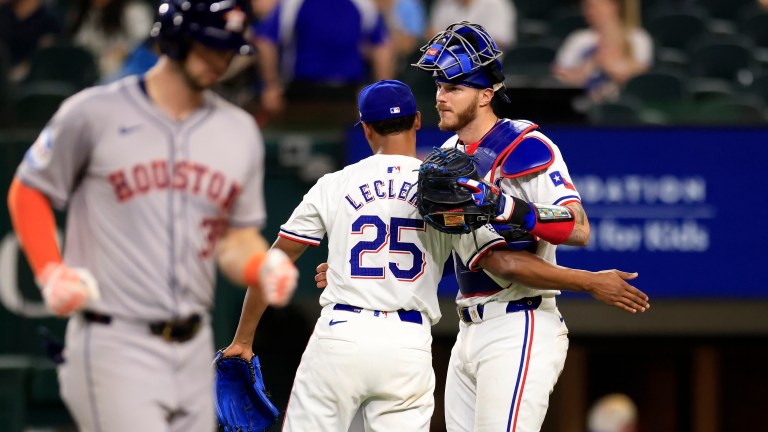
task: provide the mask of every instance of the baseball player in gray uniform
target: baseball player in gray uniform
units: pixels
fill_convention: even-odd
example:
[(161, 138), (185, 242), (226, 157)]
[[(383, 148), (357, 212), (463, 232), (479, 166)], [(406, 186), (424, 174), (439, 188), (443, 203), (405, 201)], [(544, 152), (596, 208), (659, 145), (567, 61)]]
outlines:
[[(58, 316), (70, 316), (65, 339), (64, 362), (59, 369), (61, 394), (82, 432), (123, 432), (212, 431), (214, 427), (211, 358), (214, 352), (209, 312), (214, 299), (215, 264), (235, 283), (271, 286), (273, 292), (292, 288), (298, 272), (283, 252), (269, 251), (259, 229), (265, 222), (263, 190), (263, 140), (251, 116), (207, 90), (224, 73), (235, 54), (250, 54), (253, 48), (243, 39), (248, 5), (239, 1), (167, 0), (161, 4), (153, 31), (163, 54), (156, 65), (144, 76), (127, 78), (108, 86), (87, 89), (65, 101), (29, 150), (17, 172), (9, 194), (12, 222), (41, 288), (46, 305)], [(56, 243), (52, 206), (68, 209), (63, 258)]]
[[(452, 249), (465, 265), (475, 270), (483, 268), (498, 276), (528, 283), (539, 282), (582, 289), (589, 286), (621, 295), (637, 291), (614, 273), (591, 273), (556, 267), (524, 251), (492, 251), (497, 247), (505, 247), (505, 239), (487, 226), (470, 235), (458, 236), (439, 232), (423, 221), (416, 207), (414, 186), (421, 161), (416, 158), (415, 138), (421, 120), (411, 90), (400, 81), (385, 80), (368, 86), (359, 95), (359, 108), (364, 132), (374, 154), (366, 159), (323, 177), (312, 187), (281, 230), (273, 249), (283, 249), (291, 259), (296, 259), (310, 246), (317, 246), (327, 232), (329, 240), (327, 286), (319, 299), (323, 308), (296, 375), (282, 431), (323, 431), (346, 432), (355, 413), (361, 409), (367, 431), (428, 431), (434, 405), (434, 373), (432, 369), (430, 326), (440, 319), (436, 286), (442, 275), (442, 268)], [(236, 335), (224, 355), (251, 357), (253, 337), (263, 305), (259, 295), (249, 289)], [(275, 297), (283, 305), (289, 300), (292, 291), (288, 290)]]
[[(476, 200), (483, 201), (488, 193), (504, 194), (494, 226), (511, 247), (524, 247), (543, 259), (555, 263), (556, 243), (584, 246), (589, 242), (589, 225), (576, 188), (569, 180), (570, 175), (558, 148), (532, 122), (497, 118), (490, 105), (494, 97), (506, 98), (500, 60), (501, 52), (489, 34), (479, 25), (462, 22), (453, 24), (438, 34), (422, 49), (423, 55), (414, 66), (432, 73), (437, 85), (436, 99), (441, 129), (457, 132), (442, 147), (459, 149), (474, 156), (478, 171), (491, 186), (470, 180), (459, 183), (477, 190)], [(459, 334), (451, 354), (445, 393), (445, 413), (447, 429), (452, 432), (538, 431), (543, 423), (551, 393), (564, 365), (568, 346), (568, 330), (556, 304), (557, 286), (546, 288), (538, 283), (528, 284), (481, 272), (474, 272), (459, 260), (454, 259), (459, 289), (458, 296)], [(625, 296), (600, 300), (631, 313), (644, 311), (649, 307), (646, 295), (638, 291)], [(509, 225), (512, 214), (522, 208), (530, 215), (524, 227)], [(545, 204), (529, 206), (525, 201)], [(520, 206), (517, 196), (525, 200)], [(623, 274), (626, 279), (637, 275)]]

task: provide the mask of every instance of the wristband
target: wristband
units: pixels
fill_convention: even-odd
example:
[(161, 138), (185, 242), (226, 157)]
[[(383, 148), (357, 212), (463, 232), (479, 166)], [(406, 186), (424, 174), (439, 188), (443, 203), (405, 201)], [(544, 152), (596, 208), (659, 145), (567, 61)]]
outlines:
[(265, 252), (258, 252), (249, 257), (244, 267), (242, 276), (245, 283), (249, 286), (256, 285), (259, 283), (261, 266), (262, 266), (266, 257), (267, 253)]

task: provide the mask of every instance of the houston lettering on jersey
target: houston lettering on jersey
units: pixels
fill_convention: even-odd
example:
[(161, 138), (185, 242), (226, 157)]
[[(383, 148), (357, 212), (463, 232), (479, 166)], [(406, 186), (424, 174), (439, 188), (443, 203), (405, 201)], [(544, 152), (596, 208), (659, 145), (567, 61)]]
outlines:
[(404, 181), (398, 181), (397, 184), (395, 179), (388, 179), (386, 180), (376, 180), (371, 183), (365, 183), (357, 187), (355, 191), (345, 196), (346, 201), (357, 211), (367, 204), (382, 199), (395, 199), (407, 202), (416, 208), (416, 193), (412, 194), (411, 199), (406, 199), (412, 188), (412, 183)]
[(156, 160), (148, 163), (137, 164), (130, 168), (116, 170), (108, 175), (108, 180), (112, 185), (117, 201), (123, 203), (128, 201), (137, 196), (148, 193), (153, 190), (164, 190), (170, 188), (196, 195), (203, 195), (216, 204), (225, 212), (230, 209), (241, 190), (241, 186), (221, 172), (199, 163), (182, 161), (170, 166), (167, 160)]

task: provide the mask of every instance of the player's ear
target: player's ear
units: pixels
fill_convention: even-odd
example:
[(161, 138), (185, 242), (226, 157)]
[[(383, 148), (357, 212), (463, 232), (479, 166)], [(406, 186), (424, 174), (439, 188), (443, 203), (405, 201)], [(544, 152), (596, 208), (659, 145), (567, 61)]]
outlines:
[(480, 107), (484, 107), (490, 104), (492, 100), (494, 95), (494, 91), (490, 88), (488, 88), (480, 90), (479, 105)]
[(421, 119), (422, 119), (420, 111), (417, 111), (415, 117), (413, 126), (412, 130), (417, 131), (421, 129)]
[(361, 125), (363, 129), (366, 140), (368, 141), (371, 146), (373, 142), (373, 136), (374, 132), (372, 128), (366, 123), (361, 121)]

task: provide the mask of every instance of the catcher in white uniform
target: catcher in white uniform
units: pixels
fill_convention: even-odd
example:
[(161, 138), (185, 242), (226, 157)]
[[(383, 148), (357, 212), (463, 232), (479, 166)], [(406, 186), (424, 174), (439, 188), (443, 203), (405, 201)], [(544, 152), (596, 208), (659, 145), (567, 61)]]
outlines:
[[(554, 264), (556, 243), (585, 246), (589, 239), (589, 224), (559, 149), (531, 122), (500, 119), (492, 112), (491, 101), (496, 95), (507, 101), (499, 58), (501, 54), (490, 35), (479, 25), (462, 22), (451, 25), (422, 48), (424, 54), (414, 66), (432, 73), (437, 83), (436, 99), (441, 129), (457, 132), (442, 148), (456, 148), (472, 155), (478, 170), (488, 183), (463, 178), (459, 183), (474, 190), (477, 204), (484, 204), (493, 196), (499, 204), (494, 226), (511, 247), (523, 248)], [(545, 416), (549, 397), (563, 367), (568, 346), (567, 328), (555, 302), (556, 289), (541, 290), (541, 283), (523, 284), (483, 272), (475, 272), (454, 256), (456, 274), (460, 289), (457, 297), (460, 331), (451, 355), (445, 391), (445, 412), (448, 431), (526, 431), (539, 431)], [(632, 313), (648, 309), (647, 296), (639, 292), (625, 297), (601, 300)]]
[[(82, 432), (127, 432), (212, 431), (214, 426), (212, 357), (214, 351), (209, 312), (214, 300), (215, 263), (236, 283), (296, 284), (297, 270), (281, 251), (269, 251), (259, 229), (265, 221), (263, 190), (263, 140), (251, 116), (207, 90), (225, 71), (236, 53), (249, 54), (253, 48), (242, 38), (248, 5), (237, 1), (166, 0), (160, 4), (158, 18), (152, 30), (164, 55), (145, 76), (127, 78), (108, 86), (88, 89), (66, 100), (27, 153), (8, 194), (13, 225), (50, 310), (60, 316), (71, 316), (67, 326), (63, 364), (58, 368), (62, 397)], [(63, 257), (56, 242), (52, 205), (69, 210)]]
[[(326, 232), (329, 238), (328, 284), (320, 299), (323, 309), (297, 372), (283, 427), (284, 431), (323, 431), (346, 432), (355, 413), (361, 408), (367, 431), (428, 431), (433, 410), (434, 373), (432, 369), (430, 326), (440, 318), (436, 289), (444, 263), (453, 248), (463, 264), (476, 270), (481, 265), (501, 277), (518, 279), (531, 283), (546, 273), (551, 283), (583, 289), (588, 279), (603, 291), (619, 294), (635, 290), (614, 273), (590, 273), (555, 267), (527, 252), (493, 252), (494, 248), (504, 246), (505, 240), (490, 228), (484, 228), (465, 236), (447, 235), (428, 226), (417, 212), (415, 182), (421, 161), (415, 158), (415, 132), (421, 125), (411, 90), (400, 81), (381, 81), (363, 89), (359, 98), (361, 122), (374, 155), (320, 179), (305, 196), (288, 221), (281, 228), (280, 237), (272, 247), (282, 249), (295, 260), (310, 246), (318, 246)], [(262, 312), (259, 294), (249, 289), (234, 342), (223, 352), (228, 356), (239, 355), (249, 358), (255, 330)], [(281, 306), (287, 302), (291, 293), (286, 291), (277, 295), (269, 293)]]

